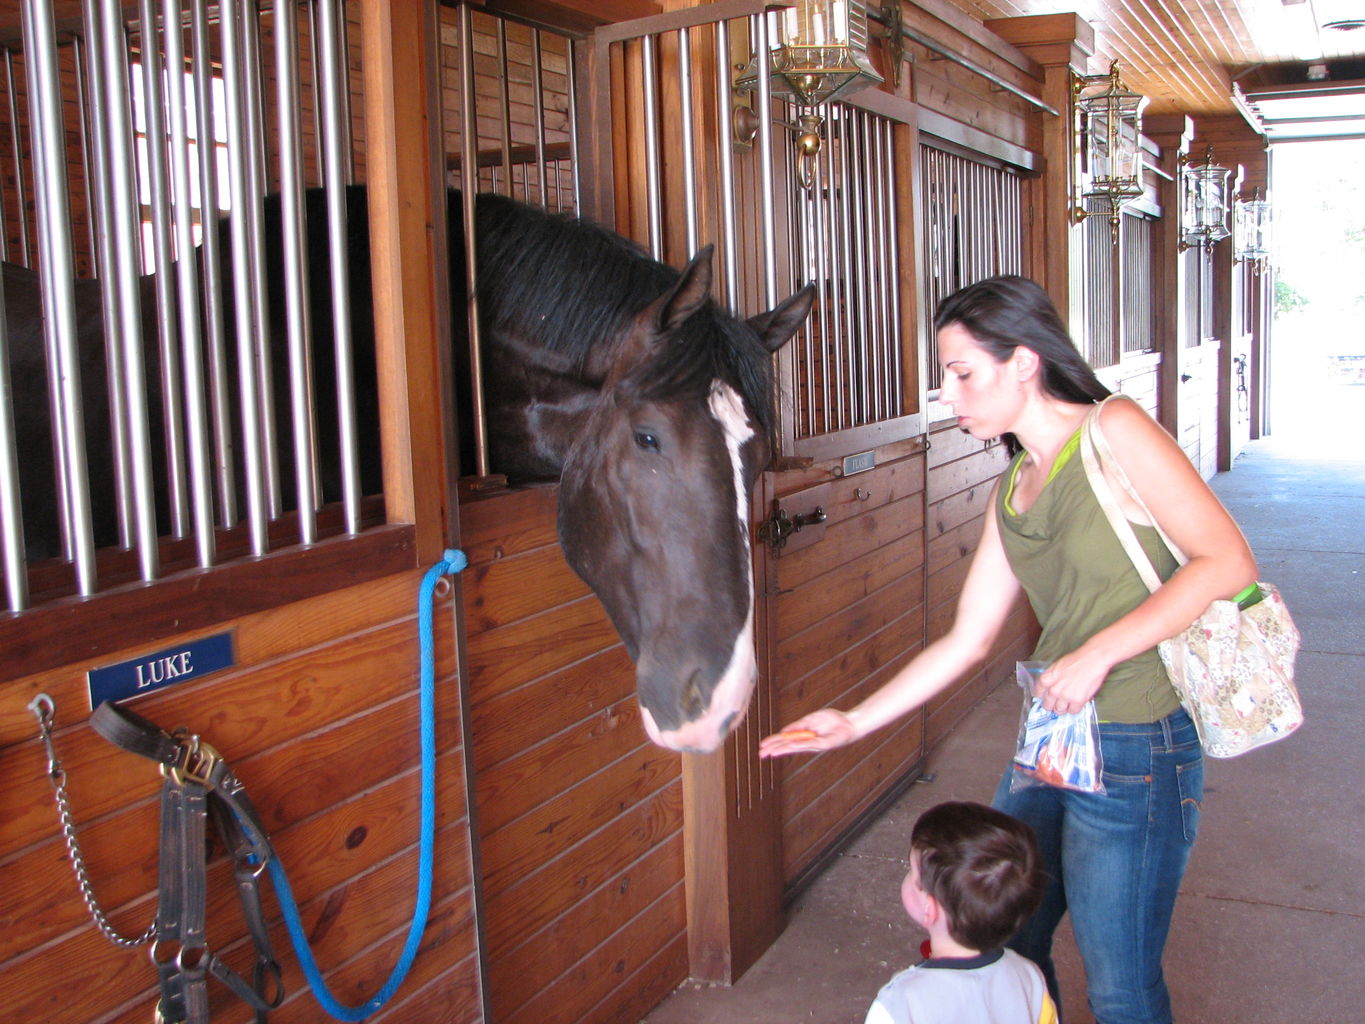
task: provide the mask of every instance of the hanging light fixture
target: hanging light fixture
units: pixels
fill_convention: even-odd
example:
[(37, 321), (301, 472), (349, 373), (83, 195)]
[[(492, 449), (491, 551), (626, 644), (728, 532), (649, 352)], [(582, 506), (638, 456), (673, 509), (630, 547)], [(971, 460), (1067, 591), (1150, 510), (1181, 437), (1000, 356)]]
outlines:
[[(884, 81), (869, 61), (866, 5), (862, 0), (796, 0), (793, 6), (765, 12), (771, 44), (766, 55), (756, 53), (734, 83), (737, 92), (757, 89), (760, 75), (767, 75), (772, 95), (801, 106), (815, 107)], [(801, 185), (812, 187), (814, 160), (821, 147), (822, 117), (812, 112), (799, 117), (797, 145)]]
[(805, 106), (815, 106), (843, 97), (865, 87), (884, 81), (872, 66), (868, 56), (867, 12), (863, 0), (799, 0), (792, 6), (767, 13), (771, 45), (765, 60), (757, 53), (735, 83), (738, 90), (754, 90), (765, 65), (773, 94)]
[(1075, 76), (1073, 86), (1079, 166), (1080, 201), (1074, 209), (1077, 221), (1097, 214), (1109, 217), (1115, 243), (1117, 244), (1122, 205), (1142, 195), (1141, 116), (1149, 99), (1125, 87), (1119, 76), (1118, 62), (1114, 60), (1107, 75)]
[(1273, 214), (1270, 202), (1262, 197), (1259, 185), (1254, 191), (1252, 199), (1239, 199), (1234, 210), (1234, 260), (1253, 262), (1257, 273), (1263, 268), (1270, 255)]
[(1230, 233), (1227, 224), (1229, 208), (1229, 169), (1213, 164), (1212, 147), (1208, 147), (1204, 165), (1189, 165), (1182, 156), (1182, 184), (1181, 239), (1178, 246), (1181, 251), (1200, 245), (1208, 254), (1216, 243), (1228, 237)]

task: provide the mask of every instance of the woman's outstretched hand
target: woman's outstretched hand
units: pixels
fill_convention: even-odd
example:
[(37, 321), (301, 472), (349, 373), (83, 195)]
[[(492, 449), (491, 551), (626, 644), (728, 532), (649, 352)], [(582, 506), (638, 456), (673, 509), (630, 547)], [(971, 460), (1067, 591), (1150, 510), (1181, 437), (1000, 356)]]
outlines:
[(782, 731), (766, 737), (760, 743), (759, 753), (761, 758), (778, 757), (792, 754), (821, 752), (842, 746), (857, 738), (855, 726), (847, 714), (832, 708), (827, 708), (809, 714), (786, 726)]

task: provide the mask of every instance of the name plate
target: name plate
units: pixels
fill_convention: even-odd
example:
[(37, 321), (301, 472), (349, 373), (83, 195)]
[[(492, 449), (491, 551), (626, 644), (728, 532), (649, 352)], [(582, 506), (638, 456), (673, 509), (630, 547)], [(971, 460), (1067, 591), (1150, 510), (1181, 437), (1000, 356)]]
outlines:
[(842, 464), (842, 475), (847, 476), (873, 469), (876, 465), (876, 456), (874, 450), (844, 457)]
[(90, 670), (87, 675), (90, 706), (92, 710), (105, 700), (118, 701), (184, 682), (201, 678), (212, 673), (235, 665), (231, 633), (222, 633), (198, 639), (182, 645), (155, 652), (113, 665)]

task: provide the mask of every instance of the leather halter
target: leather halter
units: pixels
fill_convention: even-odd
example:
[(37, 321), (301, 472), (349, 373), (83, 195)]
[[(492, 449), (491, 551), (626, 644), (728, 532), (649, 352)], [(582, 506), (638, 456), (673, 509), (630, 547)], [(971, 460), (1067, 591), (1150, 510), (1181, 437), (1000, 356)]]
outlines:
[[(151, 956), (160, 980), (161, 996), (157, 1006), (157, 1024), (208, 1024), (207, 977), (214, 976), (253, 1009), (257, 1024), (265, 1024), (267, 1011), (279, 1006), (284, 994), (281, 970), (272, 950), (261, 902), (259, 880), (274, 853), (268, 836), (240, 781), (213, 748), (185, 732), (169, 733), (132, 712), (106, 701), (97, 706), (89, 722), (102, 737), (124, 749), (159, 763), (164, 779), (161, 802), (158, 907)], [(206, 823), (209, 816), (233, 860), (236, 886), (244, 917), (257, 954), (249, 984), (208, 948), (205, 926), (206, 890)]]

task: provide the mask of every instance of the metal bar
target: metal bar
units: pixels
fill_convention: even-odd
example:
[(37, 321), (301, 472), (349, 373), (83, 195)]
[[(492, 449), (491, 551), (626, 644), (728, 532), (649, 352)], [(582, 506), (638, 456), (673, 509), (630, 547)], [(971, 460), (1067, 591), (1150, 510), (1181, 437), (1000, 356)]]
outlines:
[[(14, 97), (12, 85), (12, 51), (6, 46), (2, 50), (3, 58), (0, 62), (0, 72), (4, 77), (4, 93), (9, 103), (8, 123), (17, 129), (18, 121), (17, 112), (14, 106)], [(0, 193), (0, 261), (11, 262), (9, 246), (7, 219), (2, 193)], [(19, 149), (16, 131), (11, 131), (14, 165), (18, 164), (17, 156)], [(17, 206), (22, 207), (23, 201), (22, 192), (17, 192)]]
[[(18, 213), (21, 262), (26, 267), (33, 267), (26, 195), (24, 161), (19, 132), (14, 130), (11, 134)], [(6, 47), (4, 54), (6, 84), (11, 125), (18, 127), (20, 122), (13, 64), (13, 50)]]
[(355, 180), (352, 98), (349, 35), (350, 22), (346, 14), (346, 0), (339, 0), (339, 15), (336, 19), (337, 50), (343, 85), (339, 92), (340, 108), (339, 124), (341, 129), (337, 143), (345, 157), (343, 164), (346, 184), (353, 184)]
[[(902, 26), (902, 35), (947, 59), (969, 70), (1002, 89), (1018, 97), (1033, 106), (1055, 116), (1061, 116), (1059, 111), (1045, 102), (999, 76), (985, 67), (961, 55), (911, 28)], [(876, 11), (870, 8), (867, 13), (869, 19), (885, 26), (887, 21)], [(913, 60), (913, 55), (907, 52), (904, 59)]]
[(734, 135), (731, 76), (728, 59), (729, 47), (729, 27), (725, 19), (715, 22), (717, 118), (719, 144), (720, 211), (721, 223), (723, 299), (732, 308), (737, 309), (740, 305), (734, 197), (735, 183), (732, 144)]
[(297, 0), (275, 0), (274, 36), (276, 101), (279, 118), (279, 153), (289, 381), (299, 542), (312, 545), (317, 539), (316, 510), (320, 504), (316, 432), (313, 419), (314, 391), (310, 343), (312, 332), (308, 306), (307, 247), (303, 187), (300, 98), (298, 85)]
[(580, 163), (580, 145), (576, 101), (576, 79), (577, 43), (570, 38), (567, 42), (566, 69), (569, 125), (572, 162), (573, 209), (576, 214), (582, 210), (582, 202), (579, 171)]
[(255, 202), (249, 194), (251, 172), (249, 168), (244, 105), (241, 84), (243, 75), (238, 0), (220, 0), (220, 15), (225, 104), (228, 125), (230, 185), (232, 214), (229, 218), (233, 280), (232, 294), (236, 340), (246, 488), (246, 508), (251, 554), (259, 557), (268, 551), (268, 501), (259, 379), (254, 366), (256, 358), (253, 341), (254, 312), (250, 290), (252, 279), (248, 207)]
[(643, 80), (644, 127), (649, 249), (654, 258), (661, 261), (665, 259), (662, 215), (662, 191), (658, 134), (658, 92), (656, 78), (655, 36), (645, 36), (640, 39), (641, 49), (641, 72)]
[[(320, 142), (330, 239), (347, 239), (348, 233), (345, 188), (349, 174), (350, 155), (346, 147), (349, 136), (344, 95), (349, 93), (349, 66), (344, 50), (340, 50), (337, 39), (345, 34), (333, 23), (344, 18), (344, 0), (316, 0), (321, 20), (321, 86), (318, 101), (323, 113)], [(354, 384), (349, 256), (347, 244), (329, 244), (328, 249), (333, 327), (333, 348), (336, 367), (342, 498), (347, 533), (355, 534), (361, 531), (361, 484), (359, 472), (359, 444), (356, 421), (356, 397)]]
[[(651, 34), (655, 34), (713, 23), (720, 23), (728, 19), (757, 16), (762, 10), (792, 5), (781, 0), (717, 0), (717, 2), (600, 26), (594, 29), (593, 36), (598, 45), (603, 46)], [(722, 57), (716, 63), (723, 65), (728, 63), (728, 58)]]
[(214, 471), (218, 494), (219, 524), (227, 530), (238, 522), (238, 501), (234, 469), (235, 447), (228, 396), (229, 370), (227, 366), (218, 208), (217, 139), (215, 130), (213, 52), (209, 34), (208, 0), (190, 0), (190, 27), (194, 60), (191, 71), (195, 98), (195, 122), (201, 230), (198, 254), (202, 265), (209, 399), (214, 451)]
[(324, 133), (322, 103), (321, 56), (322, 42), (320, 38), (322, 21), (319, 6), (319, 0), (306, 0), (309, 30), (308, 41), (309, 76), (313, 99), (312, 116), (315, 144), (316, 173), (318, 182), (325, 179), (325, 159), (322, 141)]
[[(92, 178), (93, 169), (90, 157), (92, 152), (91, 127), (85, 99), (89, 91), (86, 79), (85, 41), (81, 35), (73, 35), (71, 41), (72, 46), (73, 66), (81, 157), (82, 175), (86, 206), (87, 242), (93, 267), (97, 258), (98, 246), (93, 213), (95, 200), (93, 195)], [(3, 204), (0, 204), (0, 243), (3, 243)]]
[(471, 9), (466, 3), (459, 7), (460, 45), (461, 146), (462, 210), (464, 234), (466, 292), (476, 472), (479, 477), (489, 476), (489, 459), (478, 295), (475, 197), (477, 190), (477, 124), (473, 29)]
[(839, 133), (840, 139), (838, 166), (840, 184), (839, 193), (839, 222), (840, 240), (838, 251), (842, 256), (842, 279), (844, 283), (844, 299), (839, 320), (840, 331), (836, 351), (836, 367), (837, 425), (841, 429), (850, 425), (852, 388), (852, 370), (843, 356), (851, 350), (853, 325), (850, 313), (856, 300), (853, 261), (853, 251), (856, 244), (853, 232), (851, 208), (853, 187), (850, 170), (850, 135), (847, 117), (840, 117)]
[[(899, 249), (894, 228), (892, 205), (888, 199), (887, 242), (888, 293), (891, 305), (889, 324), (888, 350), (890, 354), (890, 368), (889, 373), (891, 406), (888, 412), (891, 416), (899, 415), (905, 411), (903, 369), (903, 346), (899, 343), (902, 318), (900, 280)], [(895, 130), (889, 120), (885, 125), (885, 143), (887, 154), (887, 185), (884, 191), (887, 197), (899, 196), (900, 191), (896, 173)]]
[(163, 0), (162, 11), (166, 65), (173, 70), (167, 76), (171, 142), (171, 177), (174, 187), (176, 257), (175, 264), (185, 389), (185, 411), (188, 434), (189, 482), (198, 565), (204, 569), (214, 564), (215, 550), (212, 481), (204, 387), (198, 274), (192, 222), (193, 208), (187, 118), (188, 102), (185, 85), (181, 0)]
[(86, 3), (82, 11), (88, 61), (87, 93), (90, 115), (94, 200), (91, 212), (98, 239), (94, 251), (96, 276), (101, 282), (100, 292), (112, 462), (118, 545), (125, 550), (133, 547), (132, 469), (122, 360), (119, 355), (118, 328), (120, 317), (118, 310), (119, 293), (113, 285), (115, 278), (113, 243), (114, 227), (107, 138), (108, 110), (103, 90), (105, 57), (94, 3)]
[(679, 43), (678, 74), (680, 94), (680, 145), (683, 164), (683, 191), (686, 219), (686, 244), (689, 257), (697, 252), (699, 247), (699, 220), (694, 144), (695, 134), (692, 95), (691, 39), (690, 29), (683, 29), (680, 34)]
[(867, 243), (870, 227), (867, 216), (867, 203), (871, 191), (866, 165), (867, 136), (867, 113), (855, 108), (849, 108), (852, 145), (848, 146), (853, 187), (852, 217), (853, 234), (850, 238), (858, 296), (856, 304), (857, 334), (850, 337), (847, 357), (850, 369), (850, 384), (856, 404), (855, 424), (867, 423), (870, 419), (869, 397), (872, 386), (868, 371), (868, 355), (872, 334), (870, 318), (872, 292), (869, 284)]
[(266, 473), (269, 515), (274, 519), (283, 512), (278, 460), (279, 447), (275, 411), (272, 348), (272, 328), (268, 306), (268, 285), (265, 275), (265, 235), (263, 201), (268, 191), (264, 149), (264, 114), (261, 72), (260, 13), (256, 0), (240, 6), (235, 23), (240, 34), (240, 77), (249, 203), (244, 207), (234, 206), (234, 219), (246, 215), (250, 253), (248, 265), (254, 332), (253, 354), (259, 400), (257, 411), (262, 438), (261, 454)]
[[(761, 244), (764, 261), (765, 309), (773, 309), (778, 302), (776, 272), (775, 219), (773, 188), (773, 160), (772, 149), (773, 111), (770, 75), (758, 75), (758, 115), (760, 127), (757, 138), (759, 146), (759, 189), (761, 224)], [(769, 23), (767, 14), (756, 16), (755, 50), (766, 61), (769, 50)]]
[[(808, 417), (807, 436), (814, 436), (822, 431), (816, 413), (826, 414), (828, 409), (828, 385), (825, 377), (823, 353), (828, 335), (829, 303), (830, 299), (826, 226), (826, 182), (828, 178), (827, 150), (824, 146), (816, 156), (812, 171), (814, 183), (810, 217), (812, 242), (810, 279), (819, 284), (819, 297), (816, 307), (815, 324), (806, 324), (804, 338), (806, 362), (805, 378), (806, 382)], [(817, 331), (821, 346), (821, 358), (817, 364), (815, 343)], [(823, 402), (817, 405), (817, 393), (823, 387)]]
[(889, 168), (882, 147), (882, 119), (866, 115), (869, 124), (866, 135), (871, 172), (868, 176), (868, 205), (872, 229), (869, 233), (871, 256), (869, 260), (871, 322), (874, 328), (871, 347), (872, 367), (871, 415), (874, 421), (880, 421), (888, 416), (886, 364), (889, 339), (893, 334), (888, 316), (887, 284), (884, 271), (888, 264), (886, 246), (885, 197), (891, 181)]
[(98, 17), (103, 56), (111, 206), (113, 217), (113, 280), (104, 284), (118, 290), (119, 348), (122, 357), (128, 419), (134, 542), (143, 581), (153, 581), (158, 575), (157, 531), (152, 481), (148, 412), (145, 388), (141, 315), (137, 278), (141, 263), (138, 257), (139, 231), (133, 217), (137, 199), (133, 176), (134, 158), (128, 89), (129, 75), (124, 27), (117, 0), (102, 0)]
[(142, 45), (140, 56), (143, 92), (142, 114), (144, 121), (148, 176), (147, 191), (150, 200), (157, 331), (160, 359), (162, 416), (165, 435), (165, 473), (170, 533), (178, 539), (187, 535), (189, 527), (188, 486), (186, 478), (178, 328), (172, 285), (173, 275), (167, 156), (162, 49), (157, 43), (157, 18), (154, 0), (139, 0), (138, 9)]
[(514, 192), (512, 172), (511, 141), (512, 126), (510, 108), (509, 73), (509, 65), (507, 39), (507, 21), (498, 17), (496, 35), (497, 51), (500, 73), (498, 80), (501, 139), (501, 167), (504, 178), (504, 194), (512, 196)]
[(539, 203), (543, 208), (549, 208), (547, 168), (546, 163), (546, 133), (544, 111), (544, 90), (543, 73), (542, 34), (540, 29), (532, 29), (532, 76), (535, 149)]
[[(13, 416), (13, 395), (9, 365), (7, 317), (0, 315), (0, 560), (3, 564), (8, 611), (20, 612), (28, 605), (29, 597), (17, 450), (17, 439)], [(0, 271), (0, 312), (5, 309), (3, 271)]]
[(839, 189), (837, 153), (840, 144), (829, 110), (825, 108), (826, 144), (821, 151), (827, 167), (828, 192), (825, 212), (824, 243), (825, 276), (828, 283), (825, 295), (822, 299), (822, 317), (820, 343), (820, 374), (822, 386), (822, 432), (831, 432), (837, 428), (836, 414), (838, 403), (836, 372), (838, 347), (840, 343), (843, 303), (843, 286), (837, 254), (840, 250), (842, 240), (838, 228)]

